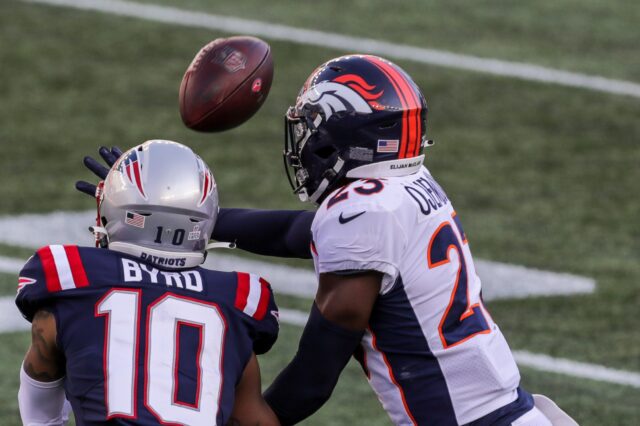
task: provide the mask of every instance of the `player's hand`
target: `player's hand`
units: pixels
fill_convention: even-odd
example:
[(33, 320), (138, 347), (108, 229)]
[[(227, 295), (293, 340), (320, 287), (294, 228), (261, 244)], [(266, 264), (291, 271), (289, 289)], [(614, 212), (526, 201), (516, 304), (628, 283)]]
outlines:
[[(111, 167), (122, 154), (122, 150), (115, 146), (110, 149), (103, 146), (99, 148), (99, 154), (107, 165), (109, 167), (106, 167), (99, 161), (89, 156), (84, 156), (83, 164), (101, 180), (105, 179)], [(95, 196), (96, 189), (96, 185), (82, 180), (76, 182), (75, 186), (77, 190), (93, 197)]]

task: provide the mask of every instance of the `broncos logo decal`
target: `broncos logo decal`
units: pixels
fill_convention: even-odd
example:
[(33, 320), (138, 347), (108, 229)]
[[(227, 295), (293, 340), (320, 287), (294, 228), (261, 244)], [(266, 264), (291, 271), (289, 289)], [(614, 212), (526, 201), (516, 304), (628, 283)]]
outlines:
[(373, 112), (372, 107), (378, 109), (381, 107), (374, 101), (382, 96), (383, 90), (373, 94), (374, 86), (370, 85), (360, 76), (353, 74), (347, 74), (337, 78), (332, 81), (324, 81), (314, 86), (301, 95), (298, 104), (299, 106), (308, 105), (318, 105), (322, 110), (324, 115), (324, 119), (327, 120), (335, 113), (345, 111), (353, 111), (366, 114)]

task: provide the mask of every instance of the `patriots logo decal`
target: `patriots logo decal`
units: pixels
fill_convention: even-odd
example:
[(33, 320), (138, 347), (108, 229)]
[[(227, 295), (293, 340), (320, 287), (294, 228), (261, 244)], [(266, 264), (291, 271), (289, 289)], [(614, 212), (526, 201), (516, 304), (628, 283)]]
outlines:
[(20, 277), (18, 278), (18, 282), (17, 293), (18, 293), (28, 285), (30, 285), (36, 283), (36, 280), (31, 278), (25, 277)]
[(128, 178), (129, 182), (137, 186), (139, 192), (143, 198), (147, 198), (144, 190), (143, 183), (141, 175), (141, 171), (142, 167), (141, 162), (138, 157), (138, 154), (136, 150), (132, 150), (122, 159), (118, 167), (119, 171)]

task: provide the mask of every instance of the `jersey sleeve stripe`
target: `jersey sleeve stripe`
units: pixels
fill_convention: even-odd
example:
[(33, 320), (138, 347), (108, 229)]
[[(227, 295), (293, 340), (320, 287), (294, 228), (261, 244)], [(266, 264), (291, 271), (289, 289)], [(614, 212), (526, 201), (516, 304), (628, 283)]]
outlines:
[(260, 288), (260, 296), (258, 305), (253, 317), (258, 320), (262, 320), (266, 314), (269, 300), (270, 296), (269, 285), (263, 278), (259, 278)]
[(68, 245), (64, 246), (64, 250), (69, 263), (75, 287), (85, 287), (89, 285), (89, 282), (84, 268), (82, 262), (79, 252), (78, 247), (74, 245)]
[(77, 246), (50, 245), (42, 248), (37, 252), (42, 264), (44, 272), (47, 289), (50, 292), (55, 292), (89, 286), (89, 283), (79, 253)]
[(50, 247), (47, 246), (42, 248), (37, 251), (38, 256), (40, 259), (44, 273), (47, 290), (50, 292), (56, 292), (61, 290), (61, 285), (58, 276), (56, 265)]
[(237, 287), (235, 303), (235, 307), (240, 310), (244, 310), (246, 306), (249, 293), (250, 285), (250, 281), (249, 274), (240, 272), (237, 272)]
[(262, 291), (261, 290), (261, 284), (258, 277), (256, 275), (250, 274), (250, 287), (246, 305), (244, 309), (244, 313), (250, 316), (254, 316), (257, 310), (260, 300)]
[(51, 245), (50, 248), (56, 268), (61, 289), (63, 290), (67, 290), (75, 288), (75, 284), (73, 279), (73, 275), (71, 269), (64, 247), (61, 245)]

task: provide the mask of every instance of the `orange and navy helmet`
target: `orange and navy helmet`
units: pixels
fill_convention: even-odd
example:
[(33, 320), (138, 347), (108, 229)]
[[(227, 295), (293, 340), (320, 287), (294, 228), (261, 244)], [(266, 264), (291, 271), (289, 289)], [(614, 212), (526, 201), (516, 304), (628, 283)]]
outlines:
[(330, 192), (350, 179), (402, 176), (414, 173), (421, 167), (424, 158), (423, 147), (432, 143), (426, 139), (427, 104), (423, 94), (408, 74), (396, 65), (382, 58), (369, 55), (347, 55), (330, 60), (319, 67), (312, 73), (302, 87), (295, 105), (289, 108), (285, 117), (285, 166), (290, 183), (302, 200), (320, 203)]

